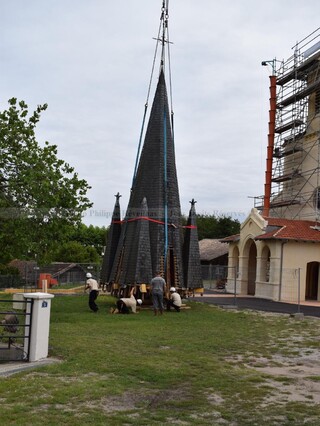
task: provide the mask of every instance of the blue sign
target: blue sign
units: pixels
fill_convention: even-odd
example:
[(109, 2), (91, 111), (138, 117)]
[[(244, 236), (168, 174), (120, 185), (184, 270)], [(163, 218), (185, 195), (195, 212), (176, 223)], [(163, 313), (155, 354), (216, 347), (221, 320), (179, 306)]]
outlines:
[(42, 308), (46, 308), (48, 306), (48, 302), (47, 301), (43, 301), (42, 304)]

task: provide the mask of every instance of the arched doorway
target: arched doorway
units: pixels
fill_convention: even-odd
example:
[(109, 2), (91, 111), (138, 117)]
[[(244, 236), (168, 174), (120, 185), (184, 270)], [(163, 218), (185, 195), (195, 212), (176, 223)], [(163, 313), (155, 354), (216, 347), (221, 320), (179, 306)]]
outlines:
[(248, 295), (255, 295), (256, 280), (256, 276), (257, 256), (257, 250), (254, 241), (251, 241), (251, 244), (249, 249), (248, 268)]
[(309, 262), (307, 265), (306, 286), (306, 291), (305, 298), (311, 300), (318, 300), (319, 280), (320, 277), (319, 272), (320, 266), (320, 262)]

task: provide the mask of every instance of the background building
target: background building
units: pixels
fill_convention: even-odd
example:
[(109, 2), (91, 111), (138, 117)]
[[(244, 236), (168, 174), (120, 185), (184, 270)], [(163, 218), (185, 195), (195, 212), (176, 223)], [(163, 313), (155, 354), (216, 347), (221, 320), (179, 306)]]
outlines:
[(222, 240), (229, 243), (229, 261), (228, 290), (240, 293), (278, 300), (299, 301), (308, 300), (320, 300), (320, 166), (320, 28), (295, 45), (293, 55), (287, 60), (280, 63), (275, 60), (261, 63), (271, 66), (269, 128), (264, 197), (257, 197), (255, 207), (241, 226), (240, 234)]

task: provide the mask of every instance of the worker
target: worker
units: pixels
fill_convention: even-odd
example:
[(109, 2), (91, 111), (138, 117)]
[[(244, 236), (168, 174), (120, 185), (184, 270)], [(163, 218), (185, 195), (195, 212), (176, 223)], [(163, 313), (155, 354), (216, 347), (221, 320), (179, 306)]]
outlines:
[(95, 302), (98, 296), (99, 292), (99, 286), (98, 282), (94, 279), (93, 278), (91, 273), (87, 273), (86, 275), (87, 281), (86, 280), (85, 292), (88, 288), (89, 290), (89, 305), (90, 309), (94, 312), (98, 312), (98, 307), (96, 303)]
[(170, 290), (170, 298), (167, 302), (167, 310), (170, 311), (170, 308), (172, 307), (177, 311), (175, 312), (180, 312), (180, 310), (182, 303), (180, 295), (176, 290), (175, 287), (171, 287)]
[(158, 315), (158, 311), (159, 312), (161, 316), (163, 312), (163, 300), (166, 284), (165, 280), (164, 279), (159, 272), (151, 281), (151, 291), (153, 303), (154, 315)]
[(131, 312), (135, 314), (137, 311), (136, 309), (138, 304), (139, 306), (143, 303), (141, 299), (135, 299), (134, 294), (134, 287), (132, 287), (129, 298), (120, 298), (116, 303), (116, 308), (111, 308), (110, 312), (113, 314), (129, 314), (131, 308)]

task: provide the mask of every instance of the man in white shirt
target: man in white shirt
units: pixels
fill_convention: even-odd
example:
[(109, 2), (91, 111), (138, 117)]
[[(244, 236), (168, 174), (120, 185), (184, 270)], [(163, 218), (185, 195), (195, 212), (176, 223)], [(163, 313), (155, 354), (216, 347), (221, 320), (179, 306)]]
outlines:
[(92, 277), (91, 273), (87, 273), (86, 276), (87, 278), (85, 290), (89, 289), (89, 305), (90, 309), (94, 312), (98, 312), (98, 307), (95, 302), (98, 296), (99, 292), (99, 287), (98, 282), (94, 279)]
[(175, 287), (171, 287), (170, 290), (170, 298), (167, 302), (167, 310), (170, 311), (170, 308), (172, 307), (177, 311), (175, 312), (180, 312), (180, 310), (182, 303), (180, 295), (176, 291)]
[(130, 312), (130, 308), (132, 313), (137, 313), (136, 309), (137, 305), (141, 305), (143, 300), (139, 299), (135, 299), (134, 295), (134, 287), (132, 287), (129, 298), (122, 298), (116, 301), (116, 308), (112, 308), (110, 312), (114, 314), (118, 313), (121, 314), (129, 314)]

